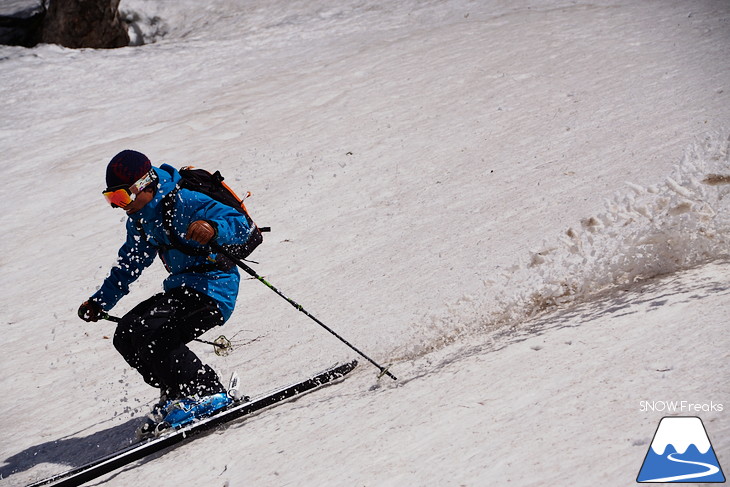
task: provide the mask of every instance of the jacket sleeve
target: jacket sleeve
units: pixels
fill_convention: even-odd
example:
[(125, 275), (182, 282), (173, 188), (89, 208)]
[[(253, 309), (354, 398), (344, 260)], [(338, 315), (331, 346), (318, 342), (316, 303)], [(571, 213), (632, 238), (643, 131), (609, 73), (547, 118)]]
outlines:
[[(193, 215), (191, 215), (190, 222), (197, 220), (204, 220), (210, 222), (215, 227), (216, 231), (215, 241), (219, 244), (223, 245), (228, 244), (239, 244), (246, 241), (250, 235), (252, 230), (245, 216), (235, 209), (214, 200), (198, 192), (194, 197), (198, 200), (192, 205)], [(188, 240), (186, 243), (195, 243)]]
[(100, 288), (90, 299), (98, 302), (106, 312), (114, 307), (123, 296), (129, 293), (129, 287), (154, 260), (157, 254), (157, 248), (150, 244), (146, 238), (140, 233), (133, 221), (130, 218), (127, 222), (127, 239), (119, 250), (117, 263), (112, 269)]
[(221, 208), (210, 218), (205, 218), (213, 222), (216, 229), (216, 235), (215, 240), (219, 245), (234, 244), (240, 244), (246, 241), (250, 235), (251, 229), (244, 215), (232, 208), (221, 204)]

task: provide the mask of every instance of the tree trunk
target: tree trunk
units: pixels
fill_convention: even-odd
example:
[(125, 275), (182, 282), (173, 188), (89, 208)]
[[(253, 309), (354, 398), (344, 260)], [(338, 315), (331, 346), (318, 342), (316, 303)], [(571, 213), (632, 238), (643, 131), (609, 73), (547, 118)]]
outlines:
[(41, 41), (45, 43), (52, 43), (71, 48), (113, 48), (127, 46), (129, 41), (126, 25), (122, 22), (118, 10), (120, 0), (51, 0), (45, 17)]

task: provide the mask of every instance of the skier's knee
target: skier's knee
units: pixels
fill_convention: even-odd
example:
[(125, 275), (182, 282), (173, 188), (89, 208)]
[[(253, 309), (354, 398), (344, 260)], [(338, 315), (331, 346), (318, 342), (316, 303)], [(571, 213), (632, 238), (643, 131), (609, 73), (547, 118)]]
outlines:
[(131, 328), (123, 318), (117, 327), (114, 334), (113, 340), (113, 344), (115, 348), (123, 357), (128, 358), (134, 355), (135, 351), (134, 341), (135, 341)]

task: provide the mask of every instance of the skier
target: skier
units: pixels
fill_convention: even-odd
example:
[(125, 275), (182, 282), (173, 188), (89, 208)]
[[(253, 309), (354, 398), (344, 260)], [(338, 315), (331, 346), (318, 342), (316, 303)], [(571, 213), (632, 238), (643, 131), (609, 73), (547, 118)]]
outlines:
[[(155, 168), (143, 153), (124, 149), (109, 162), (106, 172), (107, 189), (103, 193), (108, 203), (125, 211), (128, 216), (126, 224), (126, 241), (120, 249), (117, 263), (96, 293), (79, 307), (78, 316), (85, 321), (99, 321), (129, 290), (129, 285), (159, 256), (170, 274), (164, 282), (164, 291), (140, 303), (120, 319), (112, 343), (127, 363), (141, 374), (146, 383), (160, 389), (160, 400), (153, 409), (152, 416), (156, 422), (166, 421), (172, 414), (177, 424), (224, 407), (232, 401), (214, 370), (200, 360), (186, 345), (207, 331), (223, 324), (232, 315), (239, 286), (240, 277), (236, 267), (216, 262), (215, 255), (204, 252), (186, 252), (174, 243), (183, 242), (186, 247), (199, 250), (213, 241), (221, 245), (246, 242), (253, 232), (253, 227), (240, 212), (201, 193), (178, 187), (181, 176), (177, 170), (165, 164)], [(166, 233), (165, 218), (171, 218), (173, 235)], [(173, 210), (166, 199), (171, 198), (174, 204)]]

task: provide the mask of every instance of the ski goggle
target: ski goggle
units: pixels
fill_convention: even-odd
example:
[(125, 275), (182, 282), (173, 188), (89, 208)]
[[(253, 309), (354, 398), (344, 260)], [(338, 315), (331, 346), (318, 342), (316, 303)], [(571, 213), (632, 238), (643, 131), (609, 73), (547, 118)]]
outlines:
[(113, 207), (117, 207), (124, 208), (135, 200), (137, 194), (138, 194), (151, 184), (156, 181), (157, 177), (154, 168), (130, 186), (122, 185), (105, 189), (102, 193), (108, 203)]

